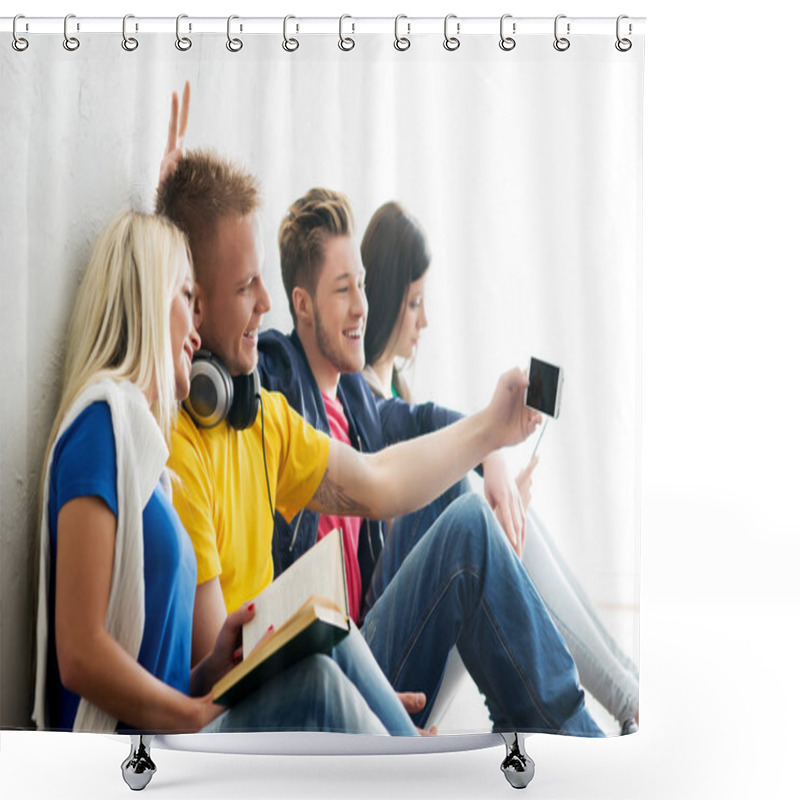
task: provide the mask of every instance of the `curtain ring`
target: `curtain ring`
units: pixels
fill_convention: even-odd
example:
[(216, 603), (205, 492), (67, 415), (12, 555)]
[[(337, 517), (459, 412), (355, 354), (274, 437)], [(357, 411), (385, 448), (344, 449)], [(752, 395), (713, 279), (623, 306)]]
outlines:
[(288, 15), (284, 18), (283, 29), (283, 36), (284, 40), (282, 44), (283, 49), (288, 52), (295, 52), (299, 47), (299, 43), (298, 39), (288, 37), (288, 24), (289, 20), (297, 19), (292, 15)]
[[(616, 37), (615, 48), (621, 52), (628, 52), (632, 47), (632, 43), (630, 39), (621, 37), (620, 33), (621, 25), (621, 20), (630, 18), (626, 15), (620, 15), (616, 21)], [(632, 31), (632, 27), (629, 22), (628, 29), (629, 27), (629, 35)]]
[[(516, 41), (514, 38), (505, 36), (504, 29), (505, 20), (513, 18), (511, 14), (504, 14), (500, 20), (500, 38), (499, 47), (505, 51), (510, 51), (514, 49), (516, 45)], [(515, 24), (512, 29), (515, 33)]]
[[(345, 19), (352, 19), (351, 15), (345, 14), (339, 18), (339, 40), (338, 45), (341, 50), (346, 51), (352, 50), (355, 46), (355, 42), (353, 38), (349, 37), (343, 37), (343, 23)], [(355, 24), (351, 22), (352, 26), (352, 32), (355, 33)]]
[(188, 14), (179, 14), (176, 19), (176, 40), (175, 45), (177, 49), (184, 52), (188, 50), (192, 47), (192, 41), (189, 37), (181, 35), (180, 28), (180, 23), (182, 19), (188, 18)]
[(138, 40), (135, 38), (127, 35), (127, 21), (134, 18), (133, 14), (128, 14), (123, 17), (122, 28), (122, 42), (121, 44), (122, 48), (129, 52), (136, 50), (139, 44)]
[(68, 23), (70, 19), (74, 19), (77, 15), (69, 13), (64, 17), (64, 36), (63, 47), (70, 52), (77, 50), (80, 45), (80, 41), (75, 37), (69, 36), (68, 31)]
[(18, 52), (23, 52), (28, 48), (29, 44), (28, 40), (26, 38), (20, 37), (17, 31), (17, 24), (18, 20), (27, 18), (23, 15), (19, 14), (13, 18), (12, 33), (13, 37), (12, 44), (13, 49)]
[(232, 15), (228, 17), (226, 31), (227, 35), (226, 48), (231, 52), (237, 52), (241, 50), (243, 46), (242, 40), (231, 35), (231, 24), (234, 19), (239, 19), (238, 15)]
[[(449, 14), (445, 17), (444, 24), (444, 40), (443, 45), (445, 49), (451, 52), (457, 50), (460, 46), (460, 40), (455, 36), (452, 37), (448, 35), (448, 28), (449, 20), (456, 19), (456, 14)], [(460, 32), (460, 24), (457, 22), (457, 33)]]
[[(394, 47), (399, 51), (405, 51), (409, 49), (411, 45), (411, 40), (407, 37), (399, 37), (399, 21), (402, 19), (407, 19), (406, 15), (402, 14), (395, 17), (395, 24), (394, 28), (395, 32), (395, 36)], [(407, 23), (408, 32), (410, 35), (410, 23)]]
[[(559, 32), (558, 29), (560, 20), (568, 18), (565, 14), (560, 14), (555, 17), (554, 26), (554, 37), (555, 39), (553, 44), (554, 48), (560, 52), (563, 52), (569, 49), (571, 42), (565, 37), (559, 36)], [(570, 32), (570, 23), (567, 21), (566, 32), (568, 36)]]

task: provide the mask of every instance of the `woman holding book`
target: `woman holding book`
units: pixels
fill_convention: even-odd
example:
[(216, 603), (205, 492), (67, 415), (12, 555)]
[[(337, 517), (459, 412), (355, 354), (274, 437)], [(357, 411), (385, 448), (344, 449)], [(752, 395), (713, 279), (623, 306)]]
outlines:
[(193, 548), (171, 504), (165, 470), (170, 432), (178, 401), (187, 396), (193, 352), (200, 346), (193, 319), (193, 276), (185, 236), (165, 218), (124, 211), (100, 235), (80, 287), (68, 334), (62, 395), (48, 443), (42, 480), (35, 720), (38, 727), (84, 731), (130, 731), (323, 730), (414, 734), (412, 723), (361, 641), (351, 633), (340, 646), (339, 664), (323, 654), (308, 657), (268, 681), (228, 710), (212, 702), (211, 688), (240, 658), (241, 626), (256, 614), (252, 603), (228, 616), (211, 654), (192, 668), (190, 661), (196, 570)]
[[(522, 499), (521, 505), (497, 502), (498, 486), (489, 486), (489, 474), (485, 473), (487, 500), (497, 509), (501, 522), (546, 605), (554, 622), (564, 637), (578, 668), (581, 682), (621, 724), (623, 733), (635, 731), (638, 718), (638, 670), (605, 629), (584, 592), (561, 557), (543, 523), (529, 506), (531, 473), (536, 463), (535, 457), (517, 478), (517, 489), (511, 493)], [(411, 403), (411, 393), (402, 374), (403, 367), (412, 362), (418, 348), (421, 332), (427, 325), (424, 301), (426, 274), (431, 258), (426, 237), (418, 221), (396, 202), (387, 202), (374, 213), (362, 239), (361, 256), (366, 273), (365, 288), (369, 310), (365, 339), (366, 368), (362, 372), (380, 406), (394, 397)], [(437, 514), (437, 505), (451, 501), (453, 496), (444, 496), (418, 515)], [(392, 418), (389, 408), (383, 408), (380, 415), (385, 429)], [(469, 487), (465, 481), (449, 490), (455, 497)], [(416, 520), (408, 528), (426, 530), (427, 525)], [(400, 434), (394, 429), (390, 441)]]

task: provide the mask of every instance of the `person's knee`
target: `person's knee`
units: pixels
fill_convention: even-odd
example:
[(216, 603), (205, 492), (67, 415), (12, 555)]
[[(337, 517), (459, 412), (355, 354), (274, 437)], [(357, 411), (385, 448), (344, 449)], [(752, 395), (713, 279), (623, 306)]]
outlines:
[(498, 522), (488, 503), (484, 497), (475, 492), (471, 492), (455, 500), (451, 507), (460, 517), (462, 525), (482, 538), (492, 538), (498, 531)]
[(481, 520), (485, 519), (487, 515), (491, 516), (492, 512), (484, 497), (475, 492), (468, 492), (455, 499), (446, 510), (450, 513), (458, 514), (462, 520)]
[(440, 518), (445, 529), (442, 545), (470, 560), (478, 559), (483, 560), (489, 550), (497, 540), (498, 532), (498, 524), (490, 507), (483, 497), (472, 492), (455, 500)]

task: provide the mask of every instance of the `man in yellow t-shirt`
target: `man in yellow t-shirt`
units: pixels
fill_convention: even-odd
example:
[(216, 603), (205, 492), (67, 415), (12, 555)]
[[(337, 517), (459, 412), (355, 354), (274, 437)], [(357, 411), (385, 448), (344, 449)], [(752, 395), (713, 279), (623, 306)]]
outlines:
[[(262, 449), (262, 418), (260, 413), (251, 427), (238, 431), (226, 423), (207, 429), (197, 428), (185, 409), (180, 412), (177, 428), (173, 434), (169, 466), (182, 478), (174, 493), (174, 505), (191, 535), (197, 559), (199, 585), (218, 578), (226, 609), (230, 612), (249, 600), (272, 581), (274, 574), (272, 554), (272, 530), (261, 530), (251, 524), (252, 519), (271, 520), (270, 498), (276, 498), (275, 509), (289, 520), (308, 503), (321, 480), (328, 460), (329, 439), (308, 425), (290, 409), (284, 396), (261, 389), (260, 394), (264, 409), (264, 442), (269, 444)], [(254, 475), (259, 477), (262, 491), (253, 491)]]

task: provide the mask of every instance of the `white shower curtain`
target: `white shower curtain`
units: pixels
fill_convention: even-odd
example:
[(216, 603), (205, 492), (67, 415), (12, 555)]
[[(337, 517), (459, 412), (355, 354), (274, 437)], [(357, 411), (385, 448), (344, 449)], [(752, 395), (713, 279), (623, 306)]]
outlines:
[[(2, 728), (29, 725), (28, 645), (32, 623), (32, 545), (36, 528), (37, 487), (44, 446), (57, 402), (63, 339), (78, 283), (96, 235), (115, 212), (127, 204), (151, 210), (167, 129), (170, 93), (191, 81), (192, 101), (186, 147), (210, 147), (242, 163), (260, 178), (264, 200), (261, 222), (265, 281), (274, 304), (264, 323), (288, 332), (291, 322), (278, 268), (277, 226), (288, 205), (313, 185), (337, 189), (349, 195), (360, 233), (374, 210), (387, 200), (399, 200), (422, 222), (433, 254), (426, 295), (428, 327), (410, 378), (416, 395), (469, 413), (487, 401), (500, 372), (533, 356), (561, 365), (565, 377), (561, 416), (547, 426), (533, 483), (533, 504), (605, 625), (629, 658), (638, 654), (638, 609), (642, 36), (627, 53), (616, 49), (613, 22), (603, 35), (573, 35), (565, 53), (554, 49), (552, 35), (520, 35), (509, 53), (499, 49), (497, 35), (463, 35), (458, 51), (446, 52), (440, 35), (413, 36), (409, 51), (396, 51), (391, 33), (356, 35), (352, 52), (339, 50), (336, 34), (300, 36), (297, 52), (283, 51), (280, 35), (243, 36), (241, 52), (228, 52), (224, 33), (197, 34), (190, 51), (178, 52), (173, 34), (140, 33), (136, 51), (124, 52), (116, 34), (83, 34), (78, 51), (66, 52), (61, 34), (33, 36), (25, 53), (2, 46), (0, 156), (2, 163), (0, 254), (0, 336), (2, 340), (2, 407), (0, 411), (0, 609)], [(530, 443), (509, 454), (518, 467), (530, 457)]]

